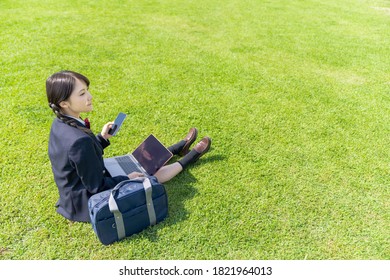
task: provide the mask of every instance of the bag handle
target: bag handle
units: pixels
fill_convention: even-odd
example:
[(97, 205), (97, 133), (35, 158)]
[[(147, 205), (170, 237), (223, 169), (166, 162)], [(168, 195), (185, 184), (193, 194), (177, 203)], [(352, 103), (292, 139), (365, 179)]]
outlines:
[(110, 212), (114, 215), (117, 232), (119, 240), (124, 238), (126, 236), (124, 224), (122, 214), (119, 209), (114, 197), (117, 192), (121, 187), (127, 183), (132, 182), (142, 182), (145, 193), (146, 203), (149, 219), (150, 225), (156, 225), (156, 216), (152, 196), (152, 188), (150, 180), (148, 177), (139, 177), (134, 179), (124, 181), (116, 185), (112, 190), (109, 199), (108, 203)]

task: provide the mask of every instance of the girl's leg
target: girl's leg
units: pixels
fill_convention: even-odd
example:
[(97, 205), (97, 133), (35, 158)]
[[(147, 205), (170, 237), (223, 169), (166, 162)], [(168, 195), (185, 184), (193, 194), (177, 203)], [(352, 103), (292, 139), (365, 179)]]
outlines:
[(164, 166), (159, 169), (155, 175), (154, 173), (154, 175), (160, 183), (164, 183), (168, 181), (174, 177), (182, 171), (183, 169), (182, 165), (178, 162), (175, 162), (175, 163)]
[(189, 151), (189, 148), (191, 144), (195, 141), (198, 133), (198, 130), (195, 128), (191, 128), (186, 136), (181, 140), (175, 144), (167, 148), (167, 149), (171, 151), (173, 155), (178, 155), (182, 156), (186, 155)]
[(154, 175), (160, 183), (164, 183), (168, 181), (174, 177), (178, 174), (184, 169), (191, 164), (195, 162), (203, 155), (208, 151), (211, 145), (211, 140), (209, 137), (205, 137), (197, 144), (196, 144), (194, 148), (182, 158), (179, 161), (169, 165), (164, 166), (158, 170), (156, 174)]

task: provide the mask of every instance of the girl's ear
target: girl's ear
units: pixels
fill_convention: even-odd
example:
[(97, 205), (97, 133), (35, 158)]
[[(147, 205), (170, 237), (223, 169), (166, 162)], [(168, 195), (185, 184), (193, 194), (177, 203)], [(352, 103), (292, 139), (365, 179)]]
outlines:
[(66, 101), (61, 101), (59, 104), (61, 108), (68, 108), (69, 107), (69, 103)]

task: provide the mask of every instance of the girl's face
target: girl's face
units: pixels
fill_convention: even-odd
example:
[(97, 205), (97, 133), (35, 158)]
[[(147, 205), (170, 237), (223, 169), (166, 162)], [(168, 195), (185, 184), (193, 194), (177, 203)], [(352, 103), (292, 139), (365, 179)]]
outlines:
[(75, 87), (71, 95), (67, 100), (60, 103), (61, 108), (64, 114), (78, 118), (80, 117), (80, 113), (85, 112), (89, 112), (93, 110), (92, 101), (92, 96), (89, 91), (87, 86), (84, 81), (76, 79)]

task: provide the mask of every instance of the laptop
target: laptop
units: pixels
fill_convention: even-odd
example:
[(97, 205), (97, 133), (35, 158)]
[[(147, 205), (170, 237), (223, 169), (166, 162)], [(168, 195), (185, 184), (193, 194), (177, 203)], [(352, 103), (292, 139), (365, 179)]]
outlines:
[(133, 172), (141, 172), (146, 176), (153, 175), (164, 165), (171, 159), (173, 155), (155, 136), (151, 134), (130, 154), (108, 158), (104, 158), (104, 164), (107, 170), (110, 174), (113, 177), (121, 175), (127, 176), (129, 174)]

